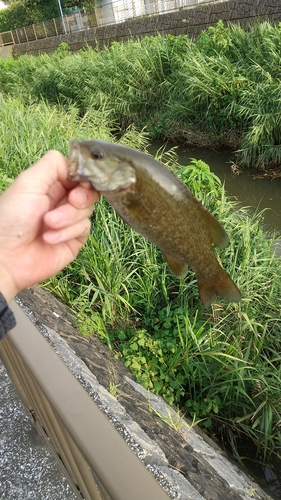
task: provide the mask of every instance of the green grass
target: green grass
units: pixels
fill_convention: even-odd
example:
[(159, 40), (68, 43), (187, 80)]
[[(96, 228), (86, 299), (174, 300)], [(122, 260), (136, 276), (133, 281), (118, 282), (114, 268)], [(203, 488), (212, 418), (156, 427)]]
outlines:
[[(171, 275), (159, 251), (122, 222), (103, 198), (96, 205), (89, 240), (75, 261), (64, 270), (44, 284), (73, 309), (82, 335), (98, 335), (146, 388), (159, 394), (214, 434), (234, 445), (239, 438), (247, 435), (267, 460), (273, 453), (280, 458), (281, 382), (280, 343), (280, 260), (273, 256), (274, 237), (266, 238), (261, 228), (262, 214), (251, 216), (228, 199), (220, 182), (204, 162), (193, 160), (187, 166), (177, 165), (174, 152), (165, 155), (160, 150), (159, 157), (175, 171), (201, 201), (222, 223), (229, 235), (230, 245), (217, 256), (242, 291), (242, 304), (230, 305), (218, 301), (207, 311), (201, 307), (194, 273), (190, 269), (186, 279), (178, 280)], [(221, 25), (204, 33), (195, 44), (186, 37), (159, 37), (123, 44), (113, 44), (111, 48), (100, 52), (88, 50), (73, 55), (62, 49), (52, 56), (22, 57), (17, 61), (10, 60), (0, 63), (0, 120), (1, 126), (0, 163), (0, 190), (4, 189), (19, 172), (34, 162), (48, 149), (55, 148), (67, 155), (69, 138), (101, 138), (126, 144), (144, 150), (152, 137), (192, 139), (194, 144), (241, 144), (239, 156), (246, 165), (256, 162), (261, 166), (278, 165), (278, 130), (280, 29), (264, 24), (247, 34), (239, 27), (225, 28)], [(274, 145), (265, 142), (274, 137)]]

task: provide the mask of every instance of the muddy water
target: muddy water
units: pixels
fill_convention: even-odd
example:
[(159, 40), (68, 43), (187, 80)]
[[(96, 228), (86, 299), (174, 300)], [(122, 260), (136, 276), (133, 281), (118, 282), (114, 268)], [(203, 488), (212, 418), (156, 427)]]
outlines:
[(257, 178), (257, 172), (246, 170), (238, 174), (233, 173), (231, 167), (235, 158), (227, 151), (219, 152), (195, 149), (179, 148), (178, 151), (180, 163), (188, 163), (191, 158), (201, 159), (207, 163), (212, 171), (225, 183), (225, 187), (228, 195), (232, 196), (240, 202), (244, 206), (249, 206), (252, 212), (260, 211), (265, 209), (264, 216), (264, 225), (267, 230), (271, 231), (275, 231), (281, 234), (281, 178), (272, 179), (266, 178)]

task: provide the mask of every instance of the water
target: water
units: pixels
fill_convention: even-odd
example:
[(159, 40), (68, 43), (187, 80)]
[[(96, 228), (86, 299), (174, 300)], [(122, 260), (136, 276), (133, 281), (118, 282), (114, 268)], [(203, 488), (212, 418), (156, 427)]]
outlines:
[(212, 172), (216, 174), (225, 184), (227, 194), (237, 200), (244, 206), (249, 206), (252, 213), (266, 209), (263, 222), (265, 229), (276, 232), (281, 234), (281, 178), (272, 179), (268, 178), (256, 178), (261, 172), (245, 170), (239, 174), (232, 173), (231, 166), (234, 160), (234, 156), (228, 151), (222, 151), (220, 152), (195, 149), (181, 148), (177, 149), (180, 163), (187, 164), (191, 158), (201, 159), (209, 165)]
[[(262, 172), (246, 170), (239, 174), (233, 173), (231, 167), (234, 161), (234, 156), (229, 150), (219, 151), (212, 151), (204, 149), (194, 148), (190, 148), (183, 146), (179, 146), (176, 150), (180, 164), (185, 165), (189, 164), (191, 158), (200, 159), (206, 162), (209, 166), (212, 172), (216, 174), (225, 185), (226, 191), (228, 195), (238, 201), (243, 206), (249, 207), (251, 213), (259, 212), (265, 209), (263, 225), (267, 231), (281, 233), (281, 178), (271, 179), (267, 178), (261, 179), (256, 176)], [(152, 155), (163, 145), (159, 142), (154, 142), (149, 149)], [(168, 144), (166, 149), (174, 148), (175, 144)]]

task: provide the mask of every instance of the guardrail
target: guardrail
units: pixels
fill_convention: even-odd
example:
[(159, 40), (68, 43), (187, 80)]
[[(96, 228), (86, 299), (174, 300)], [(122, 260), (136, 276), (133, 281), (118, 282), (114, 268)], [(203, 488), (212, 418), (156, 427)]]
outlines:
[(114, 0), (112, 3), (92, 9), (78, 11), (72, 14), (39, 23), (26, 27), (0, 33), (0, 46), (13, 45), (36, 40), (49, 37), (62, 35), (97, 27), (120, 23), (125, 21), (134, 19), (139, 17), (143, 17), (174, 12), (183, 9), (192, 8), (201, 4), (215, 3), (227, 0), (170, 0), (163, 2), (156, 0), (150, 0), (150, 2), (138, 3), (133, 0)]
[(169, 496), (161, 487), (102, 412), (46, 341), (17, 304), (13, 303), (11, 307), (17, 320), (17, 325), (0, 343), (0, 356), (24, 404), (28, 410), (38, 430), (45, 438), (55, 453), (60, 464), (63, 468), (78, 498), (88, 500), (168, 500)]

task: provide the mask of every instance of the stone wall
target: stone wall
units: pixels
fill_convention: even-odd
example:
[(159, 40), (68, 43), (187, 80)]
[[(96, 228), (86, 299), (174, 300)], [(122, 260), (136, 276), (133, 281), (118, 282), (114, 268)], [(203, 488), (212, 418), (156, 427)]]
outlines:
[(199, 5), (195, 8), (183, 10), (176, 12), (148, 17), (141, 17), (134, 20), (124, 22), (119, 24), (93, 28), (87, 30), (20, 44), (13, 47), (13, 55), (16, 57), (22, 54), (30, 54), (35, 55), (45, 52), (53, 52), (63, 42), (67, 43), (73, 51), (79, 50), (87, 45), (95, 47), (107, 45), (113, 41), (125, 41), (133, 37), (137, 38), (159, 34), (163, 35), (170, 34), (176, 35), (187, 34), (195, 38), (202, 30), (216, 23), (220, 19), (226, 22), (239, 23), (244, 26), (256, 20), (262, 21), (281, 22), (281, 4), (280, 0), (231, 0), (223, 2), (212, 4)]

